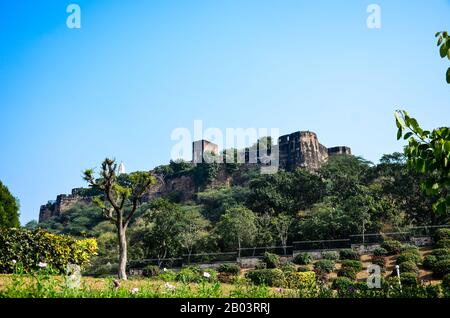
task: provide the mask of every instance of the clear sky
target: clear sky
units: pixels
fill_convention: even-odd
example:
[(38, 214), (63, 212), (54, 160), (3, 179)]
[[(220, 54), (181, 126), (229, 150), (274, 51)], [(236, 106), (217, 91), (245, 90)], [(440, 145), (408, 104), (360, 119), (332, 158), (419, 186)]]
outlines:
[[(21, 223), (37, 218), (40, 205), (73, 188), (85, 185), (81, 177), (83, 169), (97, 166), (107, 155), (124, 161), (128, 171), (149, 169), (169, 161), (171, 148), (177, 142), (170, 140), (171, 132), (178, 127), (193, 129), (193, 120), (202, 119), (206, 127), (230, 128), (277, 127), (282, 134), (300, 130), (313, 130), (325, 146), (348, 145), (358, 155), (377, 162), (383, 153), (401, 151), (402, 143), (396, 141), (393, 111), (399, 108), (407, 109), (425, 127), (448, 126), (450, 117), (450, 87), (445, 82), (445, 72), (450, 62), (439, 57), (434, 36), (435, 32), (450, 29), (450, 1), (358, 1), (245, 0), (139, 1), (71, 1), (81, 6), (81, 29), (68, 29), (66, 8), (70, 1), (12, 1), (0, 0), (0, 178), (21, 202)], [(367, 29), (367, 5), (375, 3), (381, 6), (381, 29)]]

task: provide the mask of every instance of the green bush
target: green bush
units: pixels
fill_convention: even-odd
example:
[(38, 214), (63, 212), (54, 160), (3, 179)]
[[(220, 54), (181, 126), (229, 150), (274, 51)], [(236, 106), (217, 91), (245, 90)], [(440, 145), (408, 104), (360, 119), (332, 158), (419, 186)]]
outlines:
[(350, 289), (355, 287), (355, 282), (347, 277), (338, 277), (333, 281), (332, 286), (332, 288), (339, 291), (347, 291)]
[(298, 265), (307, 265), (312, 263), (312, 257), (310, 253), (301, 253), (299, 254), (298, 254), (294, 257), (293, 262)]
[(158, 276), (161, 272), (161, 269), (158, 267), (160, 266), (152, 265), (147, 265), (143, 270), (143, 275), (146, 277), (154, 277)]
[(218, 271), (222, 273), (226, 273), (234, 275), (238, 275), (240, 273), (240, 269), (239, 265), (235, 264), (221, 264), (218, 269)]
[(331, 260), (323, 259), (318, 261), (314, 264), (314, 268), (321, 271), (328, 273), (330, 273), (334, 271), (335, 267), (335, 262)]
[(335, 261), (339, 259), (340, 255), (338, 252), (334, 251), (327, 251), (322, 253), (322, 258), (325, 259), (331, 260)]
[(293, 272), (289, 273), (286, 277), (286, 283), (288, 288), (311, 292), (315, 290), (317, 286), (316, 281), (316, 276), (314, 272), (310, 271), (306, 272)]
[(450, 274), (450, 259), (443, 259), (445, 260), (440, 260), (435, 263), (433, 269), (433, 276), (437, 278), (441, 278), (448, 274)]
[(450, 239), (446, 238), (447, 239), (442, 239), (436, 242), (436, 243), (435, 247), (440, 249), (441, 248), (449, 249), (450, 247)]
[(287, 263), (282, 264), (280, 268), (284, 273), (296, 272), (296, 268), (293, 263), (289, 262), (285, 262)]
[(450, 239), (450, 228), (444, 228), (442, 229), (438, 229), (435, 234), (434, 238), (436, 242), (437, 242), (443, 239)]
[(414, 245), (408, 244), (406, 244), (402, 246), (401, 253), (411, 253), (416, 255), (420, 257), (420, 252), (418, 247)]
[(350, 267), (344, 267), (340, 269), (339, 269), (337, 273), (337, 276), (340, 277), (346, 277), (352, 280), (356, 280), (357, 274), (356, 270), (354, 268)]
[(266, 263), (268, 269), (272, 269), (277, 268), (280, 266), (280, 258), (278, 255), (267, 252), (265, 252), (263, 256), (262, 261)]
[(409, 272), (405, 272), (400, 274), (400, 279), (402, 286), (417, 286), (419, 283), (418, 279), (416, 274)]
[(306, 272), (311, 271), (309, 267), (305, 266), (299, 266), (297, 269), (298, 272)]
[(442, 282), (442, 286), (445, 290), (450, 291), (450, 274), (447, 274), (443, 277)]
[(260, 269), (258, 270), (251, 270), (246, 273), (245, 277), (250, 280), (253, 284), (258, 285), (264, 285), (272, 287), (285, 287), (285, 280), (284, 273), (279, 269)]
[(406, 262), (412, 262), (416, 264), (419, 264), (420, 262), (420, 256), (413, 253), (407, 252), (402, 252), (397, 258), (396, 263), (399, 264)]
[(357, 272), (361, 271), (363, 268), (363, 266), (361, 262), (356, 260), (344, 260), (343, 262), (342, 260), (341, 267), (344, 268), (352, 268)]
[(24, 270), (29, 271), (38, 268), (37, 263), (42, 262), (46, 263), (51, 267), (61, 273), (65, 271), (68, 264), (73, 264), (78, 265), (83, 268), (88, 264), (92, 256), (97, 255), (97, 242), (94, 238), (79, 240), (69, 236), (53, 234), (40, 229), (31, 231), (21, 228), (0, 228), (0, 273), (9, 273), (13, 272), (15, 261), (23, 266)]
[[(399, 263), (400, 274), (405, 273), (413, 273), (417, 274), (419, 273), (419, 269), (415, 263), (411, 261), (406, 261), (400, 264)], [(396, 271), (394, 269), (393, 275), (397, 275)]]
[(359, 260), (360, 258), (360, 257), (357, 251), (350, 249), (344, 249), (339, 251), (339, 258), (342, 260)]
[(426, 255), (423, 261), (423, 266), (425, 269), (432, 270), (434, 266), (434, 265), (437, 261), (438, 260), (436, 256), (432, 255)]
[(436, 257), (438, 260), (449, 259), (450, 257), (450, 249), (448, 248), (440, 248), (438, 249), (434, 249), (431, 253), (431, 255), (436, 256)]
[(373, 254), (376, 256), (385, 256), (389, 253), (388, 252), (385, 248), (379, 247), (377, 248), (373, 251)]
[(176, 277), (176, 281), (178, 281), (186, 284), (187, 283), (197, 283), (201, 281), (201, 276), (199, 270), (195, 268), (191, 267), (185, 267), (187, 268), (183, 268), (177, 273)]
[(171, 270), (165, 269), (167, 270), (163, 270), (159, 275), (159, 278), (164, 281), (167, 282), (175, 281), (177, 278), (177, 273), (176, 273), (172, 270)]
[(380, 246), (386, 250), (387, 250), (388, 254), (391, 255), (399, 254), (401, 251), (402, 247), (402, 243), (398, 241), (394, 240), (385, 240)]

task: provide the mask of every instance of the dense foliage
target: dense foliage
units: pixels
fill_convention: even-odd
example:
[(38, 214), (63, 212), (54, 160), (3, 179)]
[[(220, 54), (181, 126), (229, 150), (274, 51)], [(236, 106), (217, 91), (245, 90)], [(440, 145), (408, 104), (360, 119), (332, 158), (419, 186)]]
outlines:
[(78, 240), (73, 237), (53, 234), (39, 229), (34, 231), (12, 228), (13, 229), (1, 228), (0, 233), (0, 273), (9, 273), (13, 271), (16, 266), (21, 266), (25, 271), (30, 271), (39, 267), (39, 263), (44, 263), (61, 272), (65, 272), (69, 264), (77, 265), (84, 267), (88, 264), (90, 260), (97, 252), (97, 244), (95, 239), (86, 239)]
[(19, 208), (17, 200), (11, 194), (6, 186), (0, 181), (0, 227), (19, 227)]

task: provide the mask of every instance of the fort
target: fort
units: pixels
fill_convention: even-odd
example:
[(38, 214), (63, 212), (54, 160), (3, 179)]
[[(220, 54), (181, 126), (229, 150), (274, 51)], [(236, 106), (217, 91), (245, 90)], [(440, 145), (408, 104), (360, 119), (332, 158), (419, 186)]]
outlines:
[[(316, 133), (309, 131), (299, 131), (278, 137), (278, 143), (273, 145), (269, 136), (261, 139), (253, 146), (238, 151), (237, 160), (231, 155), (231, 160), (238, 163), (251, 164), (270, 164), (275, 165), (280, 169), (287, 171), (293, 171), (298, 168), (304, 168), (310, 170), (318, 170), (322, 164), (327, 161), (328, 157), (336, 155), (351, 155), (351, 148), (346, 146), (336, 146), (331, 148), (327, 148), (319, 142)], [(193, 141), (192, 150), (192, 162), (195, 164), (203, 162), (221, 162), (229, 162), (230, 158), (220, 156), (218, 145), (206, 140)], [(264, 139), (267, 142), (259, 142)], [(268, 162), (268, 160), (274, 161), (276, 162)]]
[[(276, 166), (278, 170), (291, 171), (301, 168), (313, 171), (318, 170), (331, 156), (342, 155), (351, 155), (351, 149), (346, 146), (336, 146), (328, 148), (320, 143), (315, 132), (308, 131), (299, 131), (278, 137), (277, 144), (272, 144), (271, 137), (263, 137), (254, 145), (245, 149), (237, 150), (237, 163), (241, 163), (243, 169), (250, 166)], [(64, 194), (58, 195), (55, 201), (51, 201), (40, 207), (39, 222), (42, 222), (52, 217), (59, 216), (76, 204), (89, 204), (96, 193), (90, 193), (90, 189), (80, 188), (74, 188), (71, 194)], [(189, 200), (193, 198), (197, 190), (193, 177), (186, 175), (182, 175), (177, 177), (168, 179), (163, 183), (158, 179), (157, 183), (146, 196), (145, 200), (177, 192), (182, 200)], [(229, 162), (226, 153), (221, 157), (218, 145), (207, 140), (197, 140), (192, 143), (192, 164), (195, 165), (202, 162), (213, 162), (219, 158), (218, 162)], [(226, 169), (221, 169), (216, 179), (212, 182), (212, 186), (232, 185), (231, 176), (226, 174)], [(125, 173), (125, 166), (121, 163), (118, 170), (118, 174)], [(234, 153), (230, 158), (235, 159)]]

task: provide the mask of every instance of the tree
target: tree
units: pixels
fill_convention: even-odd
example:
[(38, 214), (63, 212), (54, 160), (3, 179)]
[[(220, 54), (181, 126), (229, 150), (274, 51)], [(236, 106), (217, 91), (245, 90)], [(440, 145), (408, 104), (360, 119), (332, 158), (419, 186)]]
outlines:
[(19, 218), (19, 205), (16, 199), (12, 195), (9, 191), (7, 187), (0, 181), (0, 227), (20, 227)]
[(156, 199), (150, 204), (150, 208), (143, 217), (147, 223), (151, 224), (151, 229), (146, 233), (145, 238), (146, 245), (149, 249), (152, 256), (158, 258), (158, 266), (161, 266), (163, 261), (167, 258), (172, 256), (176, 256), (182, 247), (180, 235), (183, 231), (185, 221), (183, 218), (183, 213), (179, 205), (171, 202), (165, 199)]
[(126, 232), (128, 226), (140, 204), (143, 197), (150, 189), (152, 185), (156, 183), (155, 177), (149, 172), (136, 172), (126, 175), (117, 176), (117, 165), (114, 160), (106, 158), (102, 164), (99, 179), (95, 179), (93, 169), (87, 169), (84, 173), (84, 178), (88, 183), (91, 188), (102, 191), (103, 195), (95, 197), (93, 201), (96, 205), (102, 209), (104, 217), (114, 223), (116, 228), (119, 245), (119, 266), (118, 275), (119, 279), (127, 279), (126, 269), (127, 259), (127, 243)]
[(195, 246), (208, 235), (207, 228), (209, 222), (202, 217), (198, 210), (192, 209), (187, 210), (189, 211), (184, 211), (183, 215), (182, 228), (182, 232), (180, 233), (180, 237), (181, 245), (187, 250), (188, 254), (188, 263), (190, 264), (191, 255)]
[(282, 245), (284, 250), (284, 255), (286, 255), (286, 249), (288, 237), (289, 236), (291, 227), (294, 221), (293, 217), (284, 213), (283, 213), (279, 215), (274, 219), (274, 226), (275, 228)]
[(221, 218), (220, 222), (218, 224), (218, 230), (223, 240), (237, 243), (238, 251), (238, 258), (240, 258), (240, 250), (243, 244), (250, 244), (253, 242), (255, 235), (257, 229), (255, 223), (256, 216), (252, 211), (244, 207), (240, 206), (241, 207), (235, 207), (227, 210), (225, 214)]
[[(446, 56), (450, 61), (450, 42), (448, 32), (444, 31), (440, 32), (437, 32), (435, 36), (438, 38), (437, 45), (438, 46), (440, 46), (439, 51), (441, 58), (445, 58)], [(446, 74), (446, 80), (449, 85), (450, 83), (450, 68), (448, 68)]]
[(426, 194), (437, 198), (433, 204), (433, 208), (436, 212), (444, 214), (450, 210), (450, 127), (443, 127), (428, 131), (422, 129), (419, 125), (416, 119), (409, 116), (407, 112), (403, 110), (395, 111), (396, 124), (398, 129), (397, 136), (398, 140), (402, 138), (409, 141), (404, 150), (409, 167), (426, 176), (422, 183), (422, 187)]

